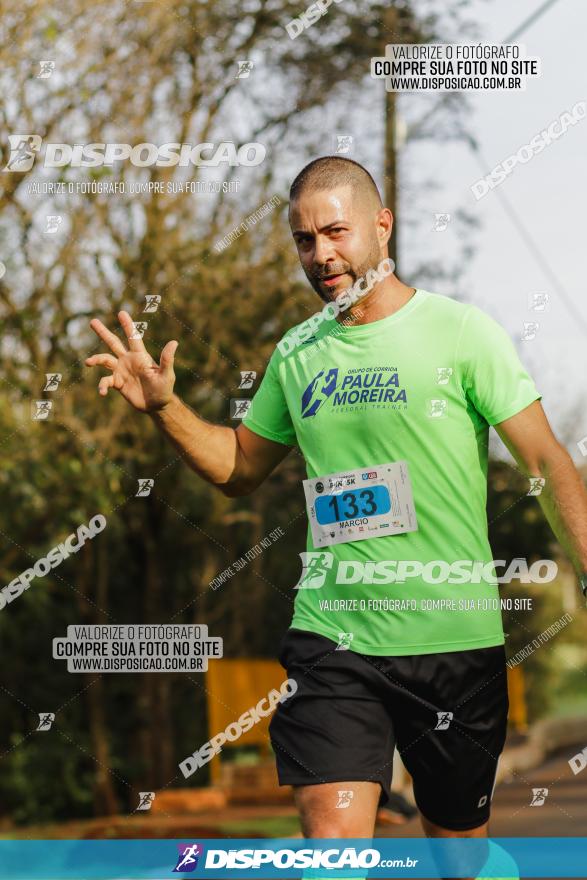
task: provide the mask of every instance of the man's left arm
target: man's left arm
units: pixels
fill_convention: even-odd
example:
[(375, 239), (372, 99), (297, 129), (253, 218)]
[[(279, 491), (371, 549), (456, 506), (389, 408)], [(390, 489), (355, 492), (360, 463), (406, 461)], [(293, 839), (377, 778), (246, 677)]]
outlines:
[(554, 435), (540, 401), (535, 401), (519, 413), (493, 426), (515, 459), (523, 473), (530, 477), (544, 477), (545, 484), (537, 498), (556, 537), (568, 556), (578, 576), (587, 573), (587, 491), (579, 473), (567, 451)]

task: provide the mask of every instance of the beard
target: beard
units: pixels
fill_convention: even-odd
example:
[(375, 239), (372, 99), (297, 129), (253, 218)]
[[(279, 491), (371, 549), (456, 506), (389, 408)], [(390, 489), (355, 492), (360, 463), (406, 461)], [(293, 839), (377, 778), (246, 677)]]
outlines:
[[(353, 285), (371, 269), (376, 269), (381, 260), (378, 240), (374, 237), (370, 246), (368, 255), (358, 263), (354, 264), (340, 262), (320, 266), (314, 265), (309, 269), (303, 269), (313, 289), (325, 303), (333, 302), (342, 294), (344, 289)], [(322, 283), (323, 278), (337, 274), (346, 274), (353, 280), (342, 289), (328, 289)]]

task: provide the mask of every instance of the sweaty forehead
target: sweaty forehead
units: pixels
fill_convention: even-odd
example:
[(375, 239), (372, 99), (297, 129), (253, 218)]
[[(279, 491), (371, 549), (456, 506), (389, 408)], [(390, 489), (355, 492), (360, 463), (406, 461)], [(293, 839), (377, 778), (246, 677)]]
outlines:
[(363, 202), (353, 197), (353, 190), (350, 184), (333, 189), (303, 189), (299, 195), (290, 203), (289, 212), (290, 225), (293, 232), (314, 227), (318, 229), (338, 221), (345, 221), (349, 223), (356, 223), (364, 210)]

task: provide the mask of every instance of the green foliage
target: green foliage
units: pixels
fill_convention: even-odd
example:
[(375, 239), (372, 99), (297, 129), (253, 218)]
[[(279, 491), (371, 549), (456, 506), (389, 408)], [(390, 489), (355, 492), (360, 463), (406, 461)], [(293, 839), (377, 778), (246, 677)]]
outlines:
[[(560, 647), (570, 644), (584, 644), (587, 627), (580, 613), (573, 614), (573, 623), (537, 648), (532, 642), (565, 614), (563, 598), (564, 556), (540, 507), (537, 498), (527, 495), (529, 484), (527, 479), (513, 466), (502, 461), (493, 461), (490, 466), (488, 489), (488, 506), (489, 536), (494, 559), (504, 559), (508, 566), (513, 559), (525, 559), (529, 567), (539, 559), (552, 559), (563, 566), (563, 575), (546, 584), (524, 584), (517, 580), (500, 585), (500, 598), (529, 598), (532, 602), (531, 610), (502, 610), (507, 656), (511, 658), (528, 645), (535, 649), (522, 661), (529, 722), (535, 721), (555, 711), (560, 690), (568, 689), (572, 680), (577, 678), (578, 671), (566, 662)], [(585, 671), (578, 676), (584, 689)]]
[[(0, 640), (4, 655), (0, 692), (0, 815), (21, 824), (134, 810), (137, 791), (192, 784), (179, 775), (177, 763), (207, 739), (205, 679), (200, 675), (68, 674), (64, 661), (52, 659), (52, 641), (73, 624), (164, 622), (208, 623), (212, 635), (223, 635), (225, 656), (273, 656), (292, 615), (291, 587), (299, 577), (297, 550), (304, 547), (303, 460), (294, 452), (253, 498), (226, 500), (188, 470), (147, 417), (134, 412), (112, 391), (105, 400), (97, 395), (98, 370), (84, 368), (85, 357), (103, 349), (87, 324), (96, 315), (117, 332), (116, 313), (123, 307), (150, 324), (144, 340), (155, 359), (168, 339), (178, 338), (177, 391), (204, 419), (229, 425), (229, 400), (237, 395), (241, 369), (262, 372), (279, 335), (316, 309), (315, 296), (302, 285), (285, 218), (287, 184), (298, 166), (315, 153), (328, 153), (323, 125), (307, 124), (344, 91), (344, 111), (363, 98), (368, 59), (390, 40), (386, 4), (363, 2), (330, 9), (329, 17), (292, 44), (283, 25), (301, 11), (298, 3), (171, 2), (133, 7), (118, 0), (104, 6), (77, 0), (59, 11), (58, 26), (41, 5), (29, 4), (6, 11), (0, 73), (3, 94), (12, 95), (11, 130), (41, 132), (45, 140), (61, 142), (184, 142), (260, 140), (267, 148), (267, 162), (259, 169), (220, 169), (240, 183), (238, 195), (28, 196), (29, 183), (98, 180), (168, 182), (181, 178), (178, 168), (59, 169), (2, 175), (0, 241), (7, 272), (0, 282), (2, 396), (0, 400), (1, 580), (5, 585), (98, 512), (107, 518), (107, 529), (0, 611)], [(207, 586), (212, 579), (278, 525), (287, 535), (215, 592)], [(428, 39), (439, 29), (435, 15), (418, 20), (416, 4), (402, 3), (395, 26), (406, 41)], [(276, 193), (282, 204), (219, 255), (213, 245)], [(257, 64), (248, 89), (236, 77), (236, 58), (253, 58)], [(31, 420), (31, 402), (49, 397), (55, 406), (47, 422)], [(38, 80), (30, 59), (56, 58), (57, 75)], [(63, 215), (63, 228), (54, 236), (42, 232), (46, 214)], [(51, 731), (35, 732), (39, 712), (56, 712)], [(136, 498), (137, 480), (148, 477), (156, 481), (149, 498)], [(146, 294), (163, 297), (157, 314), (143, 315)], [(46, 372), (64, 376), (56, 392), (43, 392)], [(202, 168), (191, 168), (189, 180), (209, 180)]]

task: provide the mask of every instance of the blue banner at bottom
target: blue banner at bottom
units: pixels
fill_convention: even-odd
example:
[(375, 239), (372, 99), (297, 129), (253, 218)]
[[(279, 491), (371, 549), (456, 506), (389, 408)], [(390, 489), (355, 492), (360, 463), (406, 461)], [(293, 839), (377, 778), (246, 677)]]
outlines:
[(302, 878), (306, 880), (358, 880), (362, 878), (485, 878), (491, 880), (516, 880), (520, 878), (587, 878), (587, 837), (539, 838), (444, 839), (394, 838), (352, 839), (280, 839), (122, 840), (110, 841), (0, 840), (0, 880), (172, 880), (182, 875), (187, 878), (273, 878)]

